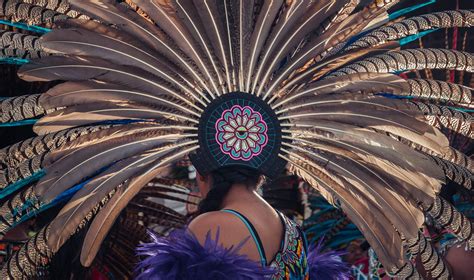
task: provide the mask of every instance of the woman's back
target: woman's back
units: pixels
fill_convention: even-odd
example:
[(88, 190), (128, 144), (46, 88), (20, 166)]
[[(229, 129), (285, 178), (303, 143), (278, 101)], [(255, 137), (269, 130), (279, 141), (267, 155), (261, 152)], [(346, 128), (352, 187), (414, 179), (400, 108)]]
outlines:
[[(321, 272), (313, 273), (315, 267), (314, 256), (321, 257), (321, 255), (309, 253), (303, 232), (296, 224), (270, 206), (256, 191), (260, 177), (259, 173), (251, 170), (232, 167), (227, 169), (223, 168), (204, 176), (198, 174), (197, 182), (203, 198), (199, 205), (200, 214), (194, 218), (185, 230), (174, 231), (166, 239), (153, 236), (154, 242), (143, 246), (139, 254), (148, 257), (138, 267), (145, 272), (140, 274), (140, 279), (154, 278), (159, 279), (238, 279), (307, 280), (310, 274), (321, 274)], [(348, 270), (329, 255), (328, 264), (343, 274)]]
[(192, 221), (188, 228), (197, 236), (200, 243), (204, 245), (207, 234), (219, 232), (219, 240), (221, 245), (226, 248), (231, 248), (245, 241), (238, 253), (258, 263), (263, 267), (272, 269), (273, 273), (271, 279), (308, 279), (308, 271), (306, 259), (307, 255), (306, 242), (301, 230), (291, 221), (275, 210), (254, 191), (250, 191), (246, 188), (236, 186), (231, 188), (222, 204), (223, 209), (202, 214)]
[[(273, 259), (280, 249), (284, 236), (284, 225), (278, 213), (266, 202), (255, 193), (254, 194), (238, 188), (233, 188), (229, 191), (228, 200), (223, 202), (222, 209), (227, 209), (234, 210), (246, 218), (254, 228), (262, 243), (265, 254), (265, 258), (269, 261)], [(243, 246), (239, 252), (252, 260), (260, 262), (261, 258), (259, 251), (248, 227), (239, 216), (229, 212), (223, 211), (213, 211), (201, 215), (196, 218), (190, 223), (189, 228), (197, 237), (202, 242), (205, 238), (207, 232), (215, 233), (219, 228), (220, 234), (220, 240), (226, 248), (239, 243), (246, 238), (250, 238)]]

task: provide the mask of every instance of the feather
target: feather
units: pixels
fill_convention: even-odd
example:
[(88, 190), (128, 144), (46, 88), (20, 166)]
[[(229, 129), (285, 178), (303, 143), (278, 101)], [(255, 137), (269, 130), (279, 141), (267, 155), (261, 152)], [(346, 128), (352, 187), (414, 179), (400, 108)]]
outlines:
[(185, 116), (191, 114), (198, 118), (201, 116), (191, 109), (185, 104), (176, 99), (163, 96), (159, 96), (138, 90), (132, 89), (122, 86), (112, 84), (87, 81), (82, 82), (68, 82), (57, 85), (41, 95), (39, 102), (43, 108), (47, 109), (67, 107), (71, 106), (97, 103), (101, 102), (122, 103), (135, 103), (151, 107), (170, 107), (176, 110), (180, 110)]
[(114, 38), (120, 41), (124, 41), (131, 45), (144, 51), (147, 53), (154, 53), (154, 60), (158, 59), (170, 70), (168, 74), (174, 79), (183, 81), (183, 84), (178, 86), (182, 87), (185, 92), (189, 89), (192, 89), (197, 92), (203, 91), (193, 82), (191, 77), (181, 69), (175, 63), (160, 55), (144, 43), (140, 41), (135, 37), (127, 33), (122, 31), (95, 21), (87, 20), (77, 20), (69, 19), (67, 20), (57, 22), (57, 25), (64, 29), (83, 29), (98, 33), (104, 36)]
[(48, 154), (48, 155), (43, 162), (43, 166), (47, 167), (52, 165), (60, 159), (61, 159), (76, 151), (89, 146), (90, 145), (94, 145), (123, 137), (132, 135), (135, 133), (144, 133), (161, 129), (165, 130), (176, 129), (184, 129), (181, 127), (167, 127), (149, 123), (132, 123), (130, 124), (118, 125), (106, 127), (100, 130), (97, 130), (87, 134), (82, 135), (65, 143), (60, 147), (54, 151)]
[(198, 83), (209, 92), (211, 92), (207, 85), (190, 61), (167, 36), (167, 35), (156, 26), (145, 20), (134, 12), (130, 12), (124, 9), (117, 3), (105, 0), (98, 0), (93, 2), (88, 2), (77, 0), (70, 0), (71, 5), (81, 11), (101, 21), (120, 26), (120, 29), (136, 37), (141, 41), (165, 56), (168, 60), (178, 62), (182, 69), (191, 74)]
[[(47, 55), (47, 53), (33, 50), (25, 49), (5, 48), (1, 48), (0, 51), (0, 59), (4, 60), (10, 58), (12, 59), (13, 64), (18, 64), (16, 63), (17, 61), (19, 65), (26, 63), (28, 63), (30, 59), (33, 59), (40, 58)], [(10, 63), (9, 60), (5, 60), (8, 63)]]
[[(142, 171), (149, 165), (151, 160), (146, 158), (145, 154), (120, 161), (97, 176), (74, 195), (68, 203), (62, 208), (60, 212), (51, 223), (51, 232), (49, 236), (48, 244), (53, 252), (57, 252), (76, 230), (82, 221), (92, 210), (110, 191), (118, 186), (128, 178), (135, 176), (138, 172)], [(114, 195), (120, 193), (124, 186), (120, 186)], [(121, 172), (121, 168), (127, 168)], [(111, 202), (115, 200), (113, 196)]]
[[(5, 279), (12, 279), (31, 278), (36, 276), (36, 270), (42, 266), (47, 264), (52, 256), (52, 253), (46, 244), (48, 232), (48, 228), (45, 227), (36, 233), (36, 235), (28, 240), (19, 250), (14, 252), (13, 255), (2, 268), (0, 272), (0, 278)], [(18, 256), (22, 256), (21, 262)]]
[(155, 131), (147, 131), (121, 137), (93, 145), (89, 145), (79, 150), (75, 151), (74, 155), (67, 156), (59, 160), (53, 165), (46, 169), (47, 175), (40, 180), (35, 189), (35, 193), (42, 198), (43, 201), (48, 202), (52, 200), (58, 195), (72, 186), (95, 174), (102, 169), (121, 159), (141, 153), (147, 150), (158, 148), (165, 145), (192, 135), (180, 134), (179, 131), (160, 131), (159, 129)]
[(40, 205), (33, 191), (33, 186), (30, 186), (25, 189), (21, 190), (13, 196), (4, 202), (0, 208), (0, 215), (2, 222), (0, 225), (0, 236), (3, 236), (7, 231), (16, 226), (21, 219), (26, 209), (27, 210), (34, 210), (39, 209)]
[[(345, 115), (347, 113), (342, 113), (341, 117), (338, 118), (337, 122), (355, 125), (366, 126), (376, 130), (382, 133), (386, 133), (407, 139), (413, 143), (416, 143), (417, 147), (422, 147), (425, 149), (432, 151), (436, 154), (443, 155), (450, 154), (449, 144), (445, 136), (435, 129), (421, 134), (407, 129), (393, 123), (385, 125), (380, 123), (376, 124), (369, 124), (374, 118), (378, 122), (380, 118), (372, 116), (368, 118), (367, 122), (364, 120), (355, 120), (358, 118), (350, 117), (351, 114)], [(315, 120), (311, 117), (305, 117), (305, 119), (300, 119), (293, 122), (294, 125), (299, 126), (304, 126), (311, 125)], [(322, 116), (321, 118), (316, 118), (319, 122), (319, 119), (324, 120), (333, 121), (337, 118), (326, 117)], [(351, 116), (362, 116), (359, 114), (354, 114)], [(345, 118), (348, 121), (344, 121)]]
[(211, 45), (213, 46), (214, 52), (219, 59), (221, 64), (224, 67), (225, 77), (227, 87), (226, 91), (229, 92), (233, 91), (233, 83), (231, 78), (233, 69), (231, 53), (229, 51), (231, 49), (231, 41), (229, 41), (228, 26), (227, 22), (229, 20), (227, 12), (228, 6), (227, 1), (211, 1), (195, 0), (193, 2), (197, 12), (201, 20), (206, 27), (205, 31), (210, 40)]
[(208, 93), (214, 98), (213, 91), (218, 95), (220, 92), (215, 82), (215, 78), (208, 69), (208, 65), (210, 64), (209, 60), (196, 42), (192, 39), (192, 35), (185, 25), (181, 22), (176, 12), (177, 8), (176, 4), (172, 2), (166, 2), (153, 0), (151, 1), (136, 0), (135, 3), (149, 15), (155, 22), (159, 22), (159, 26), (169, 35), (178, 46), (188, 57), (192, 58), (195, 63), (206, 76), (208, 81), (212, 84), (213, 92)]
[[(394, 135), (388, 132), (387, 134), (401, 142), (412, 147), (417, 150), (430, 155), (439, 157), (440, 158), (451, 162), (459, 166), (468, 170), (472, 173), (474, 169), (474, 163), (471, 159), (461, 152), (451, 147), (447, 146), (443, 149), (438, 149), (434, 146), (429, 147), (414, 139), (408, 139), (412, 137), (406, 135), (402, 136), (403, 135)], [(442, 134), (440, 135), (446, 139), (446, 137)]]
[(379, 13), (377, 8), (375, 12), (370, 11), (370, 8), (365, 8), (364, 10), (349, 17), (345, 20), (339, 23), (334, 24), (329, 30), (316, 38), (312, 38), (300, 52), (289, 60), (286, 66), (274, 77), (266, 90), (265, 99), (269, 96), (284, 79), (286, 77), (294, 71), (303, 66), (311, 59), (315, 62), (319, 62), (333, 47), (346, 40), (352, 35), (356, 34), (366, 27), (369, 19), (376, 17)]
[[(284, 14), (274, 29), (275, 31), (269, 34), (268, 43), (265, 48), (265, 52), (259, 62), (260, 66), (256, 74), (254, 85), (250, 91), (256, 93), (259, 97), (271, 74), (282, 60), (306, 36), (326, 19), (325, 16), (333, 13), (342, 7), (345, 1), (330, 0), (328, 1), (319, 1), (311, 3), (304, 1), (296, 1), (288, 10), (288, 15)], [(263, 68), (266, 72), (260, 79), (260, 74)], [(260, 86), (255, 91), (257, 83)], [(267, 62), (267, 58), (271, 58), (271, 60)]]
[(474, 230), (473, 225), (469, 219), (443, 198), (439, 196), (437, 196), (434, 201), (431, 205), (425, 205), (425, 211), (442, 227), (448, 229), (456, 235), (461, 241), (465, 242), (469, 250), (472, 250), (474, 247)]
[[(283, 120), (289, 120), (293, 123), (298, 123), (299, 120), (303, 121), (323, 119), (326, 120), (334, 120), (339, 122), (358, 125), (375, 128), (388, 128), (388, 126), (409, 131), (409, 132), (421, 134), (432, 131), (431, 126), (418, 121), (414, 117), (395, 109), (391, 110), (382, 105), (380, 107), (372, 103), (363, 101), (338, 100), (330, 101), (320, 101), (321, 106), (316, 105), (312, 108), (311, 104), (305, 104), (306, 106), (299, 105), (287, 111), (278, 119)], [(315, 107), (318, 111), (314, 111)], [(356, 108), (354, 104), (358, 105)]]
[(51, 25), (57, 20), (66, 19), (68, 16), (62, 14), (52, 10), (26, 3), (23, 3), (23, 1), (13, 0), (3, 0), (0, 4), (2, 4), (0, 10), (0, 15), (4, 16), (8, 19), (15, 21), (24, 21), (31, 25), (47, 24)]
[[(368, 130), (364, 130), (356, 126), (352, 126), (329, 122), (322, 122), (317, 125), (300, 128), (296, 127), (284, 132), (290, 132), (292, 137), (303, 140), (312, 139), (327, 142), (327, 148), (321, 145), (320, 149), (330, 149), (330, 145), (337, 145), (346, 149), (350, 149), (350, 152), (356, 154), (355, 159), (359, 158), (365, 162), (371, 169), (378, 170), (380, 167), (385, 172), (390, 174), (391, 180), (401, 180), (408, 183), (406, 189), (405, 196), (410, 197), (415, 197), (417, 201), (427, 196), (433, 198), (435, 193), (439, 192), (440, 188), (440, 184), (444, 179), (440, 174), (440, 169), (429, 157), (415, 151), (411, 148), (385, 135)], [(348, 151), (344, 151), (341, 155), (349, 155)], [(414, 193), (418, 188), (422, 193)], [(401, 184), (395, 182), (389, 184)]]
[(34, 137), (4, 148), (0, 150), (0, 162), (4, 165), (10, 168), (15, 168), (21, 163), (36, 156), (43, 155), (49, 151), (57, 149), (68, 141), (72, 141), (76, 138), (82, 135), (88, 134), (101, 129), (104, 129), (110, 126), (92, 126), (88, 127), (82, 127), (69, 130), (64, 130), (57, 133), (43, 135)]
[(352, 194), (349, 193), (348, 188), (344, 188), (341, 184), (344, 184), (343, 181), (328, 183), (332, 181), (322, 167), (317, 169), (316, 165), (305, 160), (295, 153), (290, 153), (290, 157), (284, 156), (290, 164), (295, 165), (298, 175), (304, 179), (311, 178), (319, 182), (320, 187), (330, 190), (337, 195), (336, 197), (342, 208), (348, 216), (358, 227), (364, 234), (369, 243), (376, 252), (378, 256), (387, 270), (391, 271), (398, 267), (402, 267), (405, 262), (402, 253), (401, 240), (398, 234), (394, 229), (389, 221), (382, 215), (379, 217), (375, 218), (370, 209), (367, 203), (363, 203)]
[(328, 18), (323, 22), (320, 25), (320, 26), (316, 32), (319, 36), (320, 35), (327, 31), (332, 25), (343, 21), (351, 15), (351, 14), (357, 7), (360, 3), (360, 0), (349, 0), (335, 13)]
[(31, 50), (38, 51), (42, 51), (42, 46), (37, 36), (30, 35), (11, 31), (4, 30), (0, 30), (0, 48), (26, 49)]
[(46, 110), (39, 104), (39, 100), (40, 94), (35, 94), (31, 95), (25, 95), (16, 97), (12, 97), (0, 100), (0, 115), (1, 117), (0, 122), (2, 123), (13, 122), (36, 117), (45, 114)]
[(158, 95), (162, 94), (171, 96), (183, 101), (200, 112), (201, 109), (192, 103), (189, 99), (182, 96), (179, 91), (169, 86), (167, 83), (145, 71), (132, 67), (126, 67), (112, 64), (99, 58), (83, 57), (77, 56), (73, 58), (57, 57), (50, 57), (44, 58), (36, 63), (32, 63), (25, 65), (20, 69), (19, 76), (28, 81), (68, 80), (76, 81), (81, 80), (95, 79), (101, 81), (108, 82), (156, 93)]
[[(398, 48), (398, 44), (394, 43), (388, 43), (376, 47), (360, 49), (361, 50), (345, 52), (337, 55), (331, 56), (312, 66), (305, 69), (301, 69), (295, 72), (294, 76), (292, 75), (288, 78), (288, 82), (280, 89), (277, 91), (284, 91), (288, 89), (297, 84), (301, 84), (304, 82), (308, 82), (318, 80), (320, 79), (332, 71), (343, 66), (350, 62), (362, 57), (370, 55), (374, 55), (392, 50)], [(268, 101), (270, 102), (276, 97), (275, 95)]]
[(266, 36), (269, 32), (282, 4), (283, 4), (283, 0), (273, 0), (271, 1), (265, 1), (262, 6), (254, 27), (250, 41), (249, 57), (247, 58), (248, 62), (244, 62), (244, 65), (247, 66), (246, 71), (247, 75), (245, 83), (245, 92), (249, 92), (251, 84), (253, 78), (252, 76), (254, 72), (258, 58), (260, 55), (264, 44), (267, 38)]
[(461, 85), (442, 81), (421, 79), (408, 79), (407, 81), (410, 87), (409, 91), (404, 93), (408, 95), (408, 96), (412, 96), (417, 98), (431, 100), (438, 100), (444, 102), (452, 102), (463, 105), (468, 106), (472, 106), (472, 89), (468, 87)]
[(120, 38), (111, 37), (94, 32), (82, 29), (56, 29), (42, 37), (41, 40), (44, 49), (52, 53), (59, 53), (69, 55), (97, 57), (111, 62), (118, 65), (127, 65), (142, 69), (157, 76), (168, 82), (174, 87), (179, 88), (199, 101), (202, 102), (190, 88), (181, 85), (184, 81), (176, 76), (166, 64), (166, 60), (161, 59), (157, 53), (146, 48), (135, 46)]
[(183, 122), (197, 123), (196, 119), (180, 115), (181, 112), (164, 108), (157, 109), (145, 107), (137, 105), (123, 104), (117, 104), (98, 103), (89, 105), (89, 104), (74, 106), (55, 112), (44, 117), (35, 124), (34, 131), (40, 134), (49, 133), (84, 125), (102, 124), (108, 122), (118, 121), (122, 120), (130, 122), (135, 122), (146, 121), (157, 122), (162, 124), (175, 125), (186, 124)]
[(36, 0), (22, 0), (23, 3), (27, 3), (32, 5), (37, 6), (51, 10), (60, 13), (64, 14), (72, 18), (87, 18), (86, 16), (82, 15), (76, 11), (72, 10), (68, 2), (68, 0), (56, 0), (52, 1)]
[(318, 244), (311, 245), (308, 249), (308, 255), (307, 259), (308, 263), (310, 277), (321, 279), (327, 279), (340, 280), (349, 279), (350, 275), (350, 269), (347, 264), (340, 259), (343, 254), (340, 252), (330, 251), (322, 253), (323, 247), (323, 242), (320, 241)]
[(385, 73), (410, 70), (433, 69), (442, 69), (474, 72), (474, 62), (473, 55), (469, 53), (454, 50), (436, 49), (408, 49), (399, 51), (395, 51), (367, 58), (363, 60), (347, 66), (329, 75), (328, 77), (343, 75), (347, 74), (364, 72)]
[[(376, 169), (372, 170), (358, 161), (342, 156), (343, 152), (351, 153), (344, 149), (336, 158), (337, 153), (332, 152), (326, 152), (327, 148), (323, 147), (326, 151), (320, 150), (315, 150), (298, 144), (298, 139), (296, 143), (291, 145), (293, 149), (307, 154), (313, 162), (319, 162), (320, 165), (324, 165), (327, 170), (346, 180), (352, 186), (351, 189), (357, 197), (364, 201), (370, 201), (373, 207), (371, 211), (377, 211), (386, 217), (399, 232), (408, 238), (412, 238), (416, 237), (419, 229), (422, 225), (424, 221), (424, 217), (421, 211), (416, 208), (417, 203), (416, 198), (404, 197), (400, 191), (398, 185), (389, 185), (380, 175), (382, 171)], [(408, 204), (405, 199), (412, 199), (412, 205)], [(317, 149), (321, 146), (307, 144)], [(417, 197), (422, 200), (422, 196)]]
[(471, 190), (473, 186), (474, 174), (466, 168), (462, 166), (457, 165), (449, 161), (435, 156), (431, 156), (436, 164), (442, 168), (444, 173), (447, 178), (451, 180), (469, 190)]
[(0, 186), (0, 190), (1, 190), (0, 194), (6, 191), (11, 192), (11, 186), (8, 185), (27, 179), (32, 176), (36, 173), (41, 171), (42, 167), (41, 164), (45, 155), (39, 155), (25, 161), (20, 164), (14, 168), (7, 168), (0, 171)]
[(382, 44), (388, 41), (397, 40), (412, 35), (420, 33), (421, 31), (442, 28), (465, 27), (474, 26), (474, 19), (473, 12), (468, 10), (454, 10), (452, 11), (445, 11), (412, 17), (393, 24), (387, 25), (377, 29), (362, 37), (347, 47), (347, 50), (358, 48), (363, 48)]
[(29, 25), (26, 23), (20, 22), (16, 22), (8, 20), (1, 19), (0, 22), (1, 24), (22, 30), (31, 32), (39, 34), (43, 34), (48, 32), (52, 30), (49, 28), (42, 27), (37, 25)]
[(104, 238), (115, 220), (122, 210), (127, 204), (140, 190), (144, 185), (159, 174), (161, 173), (163, 167), (190, 152), (197, 149), (197, 146), (192, 146), (181, 150), (170, 156), (159, 161), (144, 173), (132, 179), (124, 191), (117, 196), (117, 199), (108, 204), (98, 213), (90, 227), (85, 238), (81, 252), (81, 263), (85, 266), (89, 266), (96, 255)]
[(297, 98), (315, 95), (336, 93), (340, 92), (357, 93), (365, 93), (365, 94), (382, 92), (389, 93), (396, 93), (403, 92), (406, 87), (407, 89), (407, 83), (398, 76), (391, 74), (359, 73), (330, 78), (314, 82), (302, 88), (286, 93), (279, 93), (283, 96), (274, 95), (269, 102), (275, 100), (274, 97), (278, 97), (279, 102), (272, 106), (273, 110), (290, 101), (297, 102)]
[(409, 247), (409, 251), (413, 254), (413, 257), (420, 256), (420, 262), (424, 269), (427, 274), (428, 272), (432, 278), (437, 279), (451, 279), (452, 277), (450, 271), (446, 262), (443, 257), (439, 255), (437, 251), (432, 245), (428, 239), (420, 231), (418, 238), (411, 240), (406, 241)]
[[(473, 127), (473, 119), (469, 114), (444, 106), (439, 106), (431, 104), (427, 104), (420, 102), (409, 102), (408, 104), (412, 105), (414, 111), (422, 111), (425, 115), (426, 122), (439, 129), (449, 138), (451, 145), (455, 145), (454, 141), (458, 139), (457, 144), (462, 147), (467, 147), (474, 137)], [(463, 142), (462, 135), (465, 138)]]
[[(239, 254), (239, 251), (248, 239), (245, 239), (233, 248), (225, 248), (219, 244), (219, 231), (217, 231), (214, 239), (209, 231), (202, 246), (195, 236), (187, 229), (173, 231), (168, 237), (161, 237), (150, 231), (152, 242), (143, 244), (138, 249), (138, 255), (145, 257), (139, 264), (137, 268), (138, 275), (137, 279), (148, 279), (152, 278), (161, 279), (222, 279), (231, 274), (239, 279), (260, 279), (273, 273), (273, 269), (264, 269), (256, 262), (250, 260), (245, 256)], [(319, 258), (315, 260), (319, 262)], [(325, 267), (323, 263), (321, 266)]]

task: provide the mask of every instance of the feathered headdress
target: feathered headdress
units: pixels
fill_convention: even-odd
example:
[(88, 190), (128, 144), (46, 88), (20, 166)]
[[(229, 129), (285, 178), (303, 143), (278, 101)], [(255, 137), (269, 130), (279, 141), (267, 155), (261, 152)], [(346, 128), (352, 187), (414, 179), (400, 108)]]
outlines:
[(272, 0), (128, 0), (120, 3), (113, 0), (1, 0), (0, 13), (6, 19), (1, 22), (29, 31), (28, 35), (14, 31), (0, 32), (2, 59), (10, 63), (24, 64), (17, 73), (26, 81), (65, 81), (42, 94), (9, 98), (1, 101), (1, 121), (6, 126), (33, 123), (37, 136), (1, 150), (0, 197), (9, 197), (1, 208), (0, 228), (2, 233), (46, 209), (63, 204), (61, 211), (9, 261), (2, 271), (2, 279), (35, 275), (77, 230), (90, 223), (81, 251), (81, 261), (84, 266), (90, 265), (110, 227), (121, 211), (148, 181), (169, 171), (169, 165), (189, 154), (194, 162), (204, 173), (223, 166), (248, 166), (272, 177), (285, 167), (311, 184), (331, 203), (340, 207), (364, 234), (388, 272), (399, 277), (419, 276), (416, 269), (406, 257), (405, 251), (421, 256), (422, 265), (435, 278), (450, 274), (444, 263), (420, 232), (425, 215), (429, 215), (474, 248), (472, 226), (468, 219), (438, 195), (445, 180), (452, 180), (470, 190), (474, 171), (473, 160), (451, 146), (447, 135), (462, 135), (466, 146), (473, 139), (472, 117), (464, 111), (472, 107), (472, 89), (456, 83), (424, 79), (406, 79), (405, 70), (440, 69), (474, 72), (474, 55), (466, 52), (444, 49), (400, 49), (400, 45), (435, 29), (469, 27), (474, 24), (474, 13), (468, 10), (447, 11), (398, 20), (403, 11), (387, 12), (398, 0), (376, 0), (362, 7), (357, 0), (294, 1)]

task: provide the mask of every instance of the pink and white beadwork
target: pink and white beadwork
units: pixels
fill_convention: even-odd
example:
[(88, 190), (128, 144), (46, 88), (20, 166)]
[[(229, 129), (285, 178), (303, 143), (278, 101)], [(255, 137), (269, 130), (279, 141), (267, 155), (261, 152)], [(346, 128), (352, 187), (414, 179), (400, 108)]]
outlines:
[(216, 132), (216, 140), (219, 145), (222, 152), (228, 155), (235, 160), (242, 160), (247, 161), (261, 153), (268, 141), (268, 128), (260, 113), (253, 110), (251, 107), (247, 106), (234, 105), (232, 108), (225, 110), (215, 124)]

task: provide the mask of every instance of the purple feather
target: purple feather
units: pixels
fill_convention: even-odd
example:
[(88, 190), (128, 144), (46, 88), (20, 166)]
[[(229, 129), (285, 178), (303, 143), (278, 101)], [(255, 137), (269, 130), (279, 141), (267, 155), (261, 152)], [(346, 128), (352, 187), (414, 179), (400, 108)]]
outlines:
[(262, 268), (259, 263), (248, 259), (246, 256), (237, 254), (240, 249), (248, 239), (243, 240), (237, 247), (225, 248), (219, 244), (219, 229), (214, 240), (208, 232), (204, 245), (200, 244), (196, 237), (188, 231), (180, 229), (174, 231), (167, 237), (158, 237), (155, 233), (149, 232), (153, 240), (151, 243), (143, 244), (138, 248), (138, 255), (145, 257), (139, 264), (137, 268), (138, 280), (148, 279), (165, 280), (182, 279), (207, 279), (211, 280), (218, 279), (227, 279), (244, 280), (262, 279), (266, 276), (271, 276), (274, 271), (266, 268)]
[(308, 255), (307, 259), (308, 263), (310, 279), (327, 280), (345, 280), (349, 279), (350, 275), (350, 268), (347, 264), (342, 261), (340, 257), (343, 253), (340, 252), (330, 251), (321, 254), (322, 246), (322, 242), (320, 242), (316, 245), (312, 245), (308, 250)]

